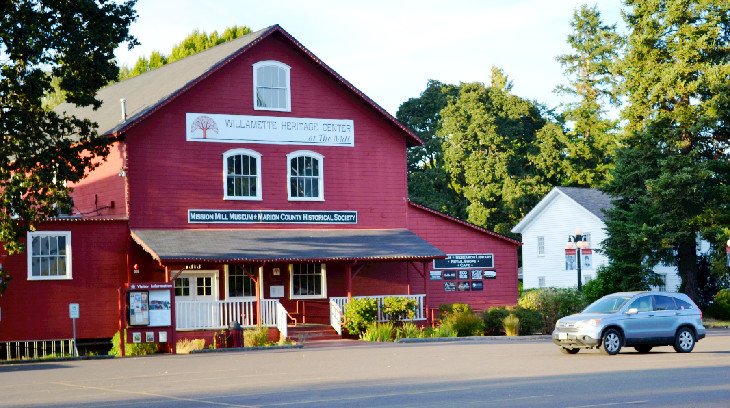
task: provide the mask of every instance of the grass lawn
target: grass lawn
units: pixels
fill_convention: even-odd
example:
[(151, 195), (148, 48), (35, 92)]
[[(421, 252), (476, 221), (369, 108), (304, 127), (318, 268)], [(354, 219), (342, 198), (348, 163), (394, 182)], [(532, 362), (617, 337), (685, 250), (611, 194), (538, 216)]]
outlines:
[(730, 327), (730, 321), (719, 320), (711, 318), (704, 318), (703, 321), (703, 325), (707, 328), (726, 328)]

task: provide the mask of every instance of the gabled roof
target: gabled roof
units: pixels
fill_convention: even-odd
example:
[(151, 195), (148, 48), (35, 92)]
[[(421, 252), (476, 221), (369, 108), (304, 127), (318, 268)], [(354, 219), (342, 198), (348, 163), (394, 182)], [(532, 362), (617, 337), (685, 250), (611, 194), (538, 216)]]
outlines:
[(518, 246), (522, 245), (521, 242), (508, 237), (467, 222), (432, 209), (410, 201), (407, 203), (411, 206), (445, 219), (462, 225), (490, 236), (506, 241), (514, 245)]
[(157, 260), (163, 262), (186, 261), (241, 262), (311, 261), (400, 260), (428, 260), (447, 257), (444, 253), (410, 231), (405, 229), (383, 229), (379, 230), (351, 229), (344, 230), (328, 229), (313, 230), (301, 229), (276, 230), (272, 229), (248, 229), (232, 230), (210, 229), (165, 229), (161, 230), (133, 229), (131, 233), (132, 238)]
[[(129, 79), (109, 85), (98, 92), (97, 97), (102, 103), (101, 107), (95, 111), (92, 107), (79, 107), (65, 102), (53, 110), (95, 121), (99, 126), (99, 135), (118, 136), (218, 70), (255, 45), (274, 34), (279, 33), (305, 54), (313, 62), (318, 65), (338, 82), (357, 96), (367, 105), (372, 107), (388, 121), (404, 132), (409, 146), (421, 145), (422, 141), (417, 135), (319, 59), (287, 32), (278, 25), (274, 25), (206, 50)], [(126, 100), (127, 120), (122, 120), (120, 98)]]
[(600, 221), (605, 222), (606, 217), (605, 210), (610, 209), (612, 205), (611, 197), (597, 189), (589, 188), (565, 187), (554, 187), (511, 231), (515, 233), (522, 233), (525, 227), (531, 223), (552, 201), (561, 196), (569, 199), (577, 204)]

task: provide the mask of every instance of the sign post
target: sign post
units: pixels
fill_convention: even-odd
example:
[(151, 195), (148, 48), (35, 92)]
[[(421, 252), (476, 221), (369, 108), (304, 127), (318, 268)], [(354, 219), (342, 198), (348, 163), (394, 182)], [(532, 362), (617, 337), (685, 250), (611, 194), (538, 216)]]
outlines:
[(78, 351), (76, 341), (76, 319), (78, 319), (80, 315), (80, 309), (78, 303), (69, 303), (69, 316), (72, 320), (73, 334), (74, 353), (74, 357), (78, 357)]

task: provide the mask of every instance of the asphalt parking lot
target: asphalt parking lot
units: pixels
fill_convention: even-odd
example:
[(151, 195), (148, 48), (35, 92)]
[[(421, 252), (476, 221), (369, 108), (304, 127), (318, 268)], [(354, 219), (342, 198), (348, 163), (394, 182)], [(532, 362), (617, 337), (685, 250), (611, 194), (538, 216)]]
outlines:
[(302, 349), (187, 355), (166, 355), (108, 360), (53, 362), (0, 366), (0, 406), (88, 407), (93, 406), (198, 407), (207, 406), (258, 407), (392, 406), (397, 407), (483, 406), (506, 407), (595, 407), (618, 406), (667, 407), (728, 407), (730, 403), (730, 330), (714, 330), (689, 354), (678, 354), (670, 347), (661, 347), (646, 356), (627, 350), (616, 356), (606, 356), (597, 351), (582, 351), (576, 355), (564, 355), (544, 337), (526, 340), (484, 339), (438, 343), (389, 344), (335, 342), (330, 348), (312, 344)]

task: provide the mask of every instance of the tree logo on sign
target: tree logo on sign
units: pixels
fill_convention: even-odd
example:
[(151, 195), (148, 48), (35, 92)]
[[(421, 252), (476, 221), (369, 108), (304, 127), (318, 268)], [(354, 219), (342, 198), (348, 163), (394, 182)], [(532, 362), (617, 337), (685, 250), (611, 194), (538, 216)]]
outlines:
[(214, 119), (210, 117), (205, 115), (201, 115), (196, 118), (193, 122), (191, 126), (190, 132), (192, 133), (197, 130), (201, 130), (203, 134), (203, 139), (207, 139), (207, 132), (210, 131), (216, 134), (219, 132), (217, 125)]

